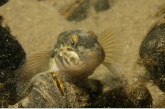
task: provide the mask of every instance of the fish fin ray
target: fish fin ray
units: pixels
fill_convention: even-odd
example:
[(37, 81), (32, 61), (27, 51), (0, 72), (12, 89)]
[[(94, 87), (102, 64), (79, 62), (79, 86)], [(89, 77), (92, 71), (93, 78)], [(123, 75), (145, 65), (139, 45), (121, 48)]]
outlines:
[(122, 75), (118, 66), (114, 64), (105, 62), (101, 63), (112, 73), (114, 77), (121, 77), (121, 75)]
[(25, 61), (25, 62), (19, 69), (15, 71), (15, 76), (17, 88), (17, 92), (19, 93), (23, 92), (23, 91), (28, 83), (29, 83), (32, 78), (33, 77), (37, 74), (47, 70), (49, 69), (49, 60), (51, 52), (52, 51), (45, 51), (43, 52), (42, 52), (28, 56)]
[(122, 61), (121, 58), (122, 60), (121, 56), (122, 58), (122, 54), (121, 50), (122, 52), (123, 42), (122, 44), (123, 40), (122, 37), (121, 37), (117, 34), (120, 33), (116, 30), (111, 29), (107, 29), (101, 33), (98, 38), (98, 41), (103, 48), (105, 53), (105, 57), (104, 62), (108, 63), (119, 64), (117, 63)]

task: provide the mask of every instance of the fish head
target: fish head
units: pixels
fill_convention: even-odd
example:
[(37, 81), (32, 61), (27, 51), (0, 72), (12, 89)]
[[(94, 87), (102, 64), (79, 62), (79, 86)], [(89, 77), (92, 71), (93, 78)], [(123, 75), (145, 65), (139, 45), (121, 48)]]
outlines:
[(66, 31), (61, 33), (57, 38), (57, 42), (56, 42), (54, 50), (51, 56), (53, 58), (54, 58), (57, 65), (60, 70), (71, 75), (83, 75), (87, 76), (91, 75), (100, 64), (104, 61), (105, 55), (103, 48), (101, 46), (97, 40), (97, 36), (91, 31), (85, 32), (87, 31), (77, 30), (69, 30), (71, 31)]

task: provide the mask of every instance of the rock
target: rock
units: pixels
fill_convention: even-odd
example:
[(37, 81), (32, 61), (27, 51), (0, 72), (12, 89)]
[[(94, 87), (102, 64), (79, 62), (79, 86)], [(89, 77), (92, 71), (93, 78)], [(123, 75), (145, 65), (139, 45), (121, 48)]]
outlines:
[(161, 19), (163, 20), (158, 21), (152, 28), (148, 33), (142, 43), (139, 52), (140, 58), (142, 59), (142, 63), (145, 67), (147, 71), (151, 76), (151, 78), (156, 85), (163, 91), (165, 91), (165, 19)]

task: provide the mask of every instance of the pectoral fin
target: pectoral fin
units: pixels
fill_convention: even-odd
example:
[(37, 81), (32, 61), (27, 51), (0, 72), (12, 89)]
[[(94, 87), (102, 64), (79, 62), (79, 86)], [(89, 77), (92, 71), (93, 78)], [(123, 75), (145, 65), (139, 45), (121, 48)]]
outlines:
[(122, 50), (123, 45), (122, 43), (123, 41), (121, 37), (115, 34), (119, 33), (118, 32), (114, 30), (110, 29), (107, 29), (101, 33), (98, 38), (98, 41), (101, 45), (104, 50), (105, 54), (105, 58), (103, 63), (104, 67), (105, 65), (111, 73), (115, 75), (113, 76), (121, 76), (121, 73), (118, 66), (116, 65), (122, 61), (122, 52), (123, 48)]
[(121, 75), (121, 73), (119, 67), (116, 65), (111, 63), (103, 62), (102, 64), (112, 73), (114, 77), (120, 77)]
[(24, 65), (17, 70), (15, 72), (15, 78), (17, 87), (17, 91), (18, 95), (23, 92), (25, 88), (32, 78), (33, 77), (37, 74), (47, 70), (49, 69), (49, 62), (51, 51), (45, 51), (47, 52), (42, 52), (38, 54), (35, 54), (31, 56), (27, 57), (27, 58)]

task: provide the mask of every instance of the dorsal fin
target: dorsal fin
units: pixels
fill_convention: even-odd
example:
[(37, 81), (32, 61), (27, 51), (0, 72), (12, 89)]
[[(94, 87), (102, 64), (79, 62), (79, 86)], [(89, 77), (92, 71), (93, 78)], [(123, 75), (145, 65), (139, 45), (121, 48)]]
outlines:
[(30, 81), (30, 79), (37, 74), (47, 70), (49, 70), (49, 66), (50, 56), (52, 52), (50, 51), (43, 51), (45, 52), (41, 52), (37, 54), (32, 55), (28, 57), (27, 58), (24, 65), (17, 70), (15, 72), (16, 77), (15, 75), (15, 77), (17, 86), (17, 90), (18, 94), (22, 93), (26, 86)]

